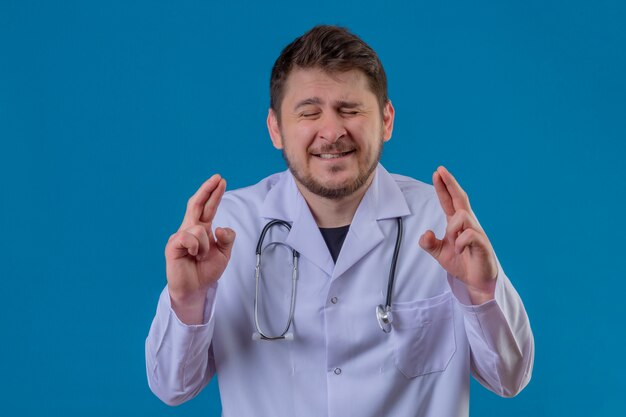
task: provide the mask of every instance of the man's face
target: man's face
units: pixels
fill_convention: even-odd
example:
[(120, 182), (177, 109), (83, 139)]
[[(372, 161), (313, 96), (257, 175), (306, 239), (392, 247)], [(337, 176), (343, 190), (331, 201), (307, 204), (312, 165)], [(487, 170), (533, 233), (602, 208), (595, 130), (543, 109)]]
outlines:
[(271, 109), (268, 118), (268, 126), (274, 147), (283, 150), (284, 158), (297, 181), (312, 193), (329, 199), (339, 199), (350, 195), (369, 182), (378, 163), (384, 142), (390, 139), (393, 126), (394, 111), (390, 102), (385, 105), (382, 114), (376, 97), (369, 89), (366, 76), (359, 70), (329, 74), (319, 69), (294, 69), (286, 79), (284, 96), (281, 106), (281, 120), (279, 124), (275, 114)]

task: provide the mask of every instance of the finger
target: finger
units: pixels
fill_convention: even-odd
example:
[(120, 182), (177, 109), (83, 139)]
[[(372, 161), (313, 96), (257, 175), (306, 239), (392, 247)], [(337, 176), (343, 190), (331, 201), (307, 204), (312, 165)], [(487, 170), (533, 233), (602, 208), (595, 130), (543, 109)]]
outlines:
[(192, 234), (197, 240), (199, 244), (198, 247), (197, 254), (195, 255), (198, 260), (202, 260), (208, 255), (210, 247), (210, 238), (205, 227), (201, 225), (195, 225), (185, 230), (185, 232)]
[(455, 210), (462, 209), (470, 211), (470, 206), (468, 196), (451, 173), (444, 167), (440, 166), (437, 171), (441, 177), (446, 188), (452, 199), (452, 202)]
[(456, 254), (462, 253), (465, 249), (470, 248), (479, 248), (487, 250), (489, 244), (487, 239), (485, 235), (473, 229), (466, 229), (461, 233), (455, 241), (454, 245)]
[(193, 196), (188, 200), (186, 212), (181, 227), (181, 229), (197, 223), (200, 221), (205, 205), (210, 198), (213, 192), (220, 183), (221, 177), (219, 174), (215, 174), (203, 183)]
[(446, 187), (439, 173), (436, 170), (433, 174), (433, 184), (435, 188), (438, 197), (441, 205), (447, 217), (453, 216), (455, 211), (451, 196)]
[(456, 238), (460, 233), (469, 228), (477, 230), (482, 232), (482, 229), (473, 215), (469, 212), (461, 209), (456, 212), (448, 221), (446, 228), (446, 235)]
[(188, 255), (195, 256), (197, 255), (200, 242), (193, 234), (182, 231), (173, 235), (166, 246), (165, 253), (166, 258), (171, 259), (176, 259), (184, 257)]
[(217, 247), (229, 260), (232, 249), (236, 235), (233, 229), (227, 228), (215, 228), (215, 234), (217, 245)]
[(441, 252), (441, 249), (443, 245), (443, 241), (437, 239), (433, 231), (428, 230), (420, 237), (419, 242), (420, 247), (436, 259), (438, 259)]
[(200, 219), (202, 222), (209, 223), (213, 221), (216, 212), (222, 197), (225, 191), (226, 185), (226, 179), (220, 178), (219, 182), (204, 205), (202, 213)]

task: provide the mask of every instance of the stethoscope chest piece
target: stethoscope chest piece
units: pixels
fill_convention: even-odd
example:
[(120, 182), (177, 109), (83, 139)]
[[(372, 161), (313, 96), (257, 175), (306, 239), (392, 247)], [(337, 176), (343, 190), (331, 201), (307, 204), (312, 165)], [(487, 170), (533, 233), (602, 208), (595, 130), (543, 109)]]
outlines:
[(376, 307), (376, 313), (379, 325), (383, 332), (388, 333), (391, 331), (391, 323), (393, 322), (393, 318), (390, 306), (384, 306), (381, 304)]

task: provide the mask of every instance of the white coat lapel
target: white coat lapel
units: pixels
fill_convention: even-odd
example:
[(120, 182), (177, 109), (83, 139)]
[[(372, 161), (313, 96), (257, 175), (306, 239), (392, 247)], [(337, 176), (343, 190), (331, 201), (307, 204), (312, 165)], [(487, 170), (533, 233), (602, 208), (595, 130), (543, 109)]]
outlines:
[(284, 220), (292, 224), (291, 230), (287, 236), (285, 243), (299, 252), (301, 256), (313, 263), (331, 277), (334, 264), (330, 253), (306, 202), (298, 189), (290, 172), (285, 171), (280, 176), (278, 181), (272, 187), (266, 196), (260, 211), (260, 216), (267, 220), (276, 219)]
[(393, 177), (379, 164), (373, 181), (363, 198), (356, 212), (338, 258), (332, 275), (333, 279), (339, 277), (377, 246), (383, 242), (384, 235), (377, 221), (410, 215), (410, 210), (403, 194)]

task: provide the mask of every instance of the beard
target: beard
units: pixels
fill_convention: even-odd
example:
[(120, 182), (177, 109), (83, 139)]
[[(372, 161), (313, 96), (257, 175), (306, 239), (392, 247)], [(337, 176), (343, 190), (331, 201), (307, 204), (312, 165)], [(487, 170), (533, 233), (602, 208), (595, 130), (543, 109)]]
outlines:
[[(351, 195), (365, 185), (379, 163), (382, 154), (383, 140), (381, 139), (376, 150), (374, 150), (375, 155), (371, 162), (363, 169), (359, 168), (358, 174), (356, 178), (343, 184), (332, 186), (319, 182), (318, 179), (309, 174), (301, 172), (290, 160), (288, 156), (285, 148), (283, 148), (283, 157), (286, 162), (289, 169), (298, 182), (302, 184), (307, 190), (314, 194), (327, 199), (334, 200), (338, 200)], [(346, 149), (340, 141), (333, 145), (325, 147), (320, 150), (320, 153), (342, 152)], [(333, 172), (340, 172), (340, 168), (335, 167), (330, 170)]]

